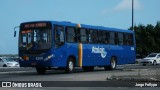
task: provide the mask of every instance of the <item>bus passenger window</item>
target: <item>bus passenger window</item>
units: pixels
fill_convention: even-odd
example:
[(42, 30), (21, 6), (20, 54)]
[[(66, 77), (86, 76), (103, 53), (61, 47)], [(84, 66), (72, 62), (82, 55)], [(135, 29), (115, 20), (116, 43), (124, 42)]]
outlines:
[(125, 45), (133, 45), (133, 34), (127, 34), (126, 32), (125, 37)]
[(115, 37), (115, 32), (109, 32), (109, 37), (110, 35), (109, 40), (109, 44), (113, 44), (113, 45), (117, 43), (115, 43), (115, 39), (116, 35)]
[(124, 40), (123, 36), (124, 38), (123, 33), (118, 33), (118, 44), (120, 45), (124, 45), (123, 41), (124, 43), (123, 39)]
[(89, 35), (89, 43), (97, 43), (98, 42), (98, 38), (97, 31), (95, 30), (90, 30)]
[(134, 45), (133, 40), (133, 34), (129, 34), (129, 45)]
[(99, 31), (99, 42), (103, 44), (108, 44), (108, 32), (106, 31)]
[(87, 43), (87, 34), (86, 29), (80, 29), (80, 39), (82, 43)]
[(58, 47), (64, 44), (64, 30), (63, 26), (55, 26), (55, 38), (54, 39), (55, 43), (55, 47)]
[(75, 28), (69, 27), (67, 27), (66, 36), (67, 34), (66, 39), (67, 37), (67, 42), (76, 42), (76, 35)]

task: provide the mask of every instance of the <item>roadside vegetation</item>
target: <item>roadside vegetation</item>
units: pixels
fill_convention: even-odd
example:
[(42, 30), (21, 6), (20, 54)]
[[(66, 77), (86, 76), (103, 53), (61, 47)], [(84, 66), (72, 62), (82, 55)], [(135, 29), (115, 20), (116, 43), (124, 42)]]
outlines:
[[(139, 26), (135, 25), (134, 28), (136, 39), (136, 45), (137, 49), (136, 50), (137, 54), (139, 54), (139, 55), (144, 57), (149, 54), (152, 53), (160, 53), (160, 22), (159, 20), (155, 26), (154, 26), (151, 24), (146, 25), (146, 26), (142, 24), (137, 25)], [(129, 30), (132, 30), (132, 27), (130, 27)]]
[(0, 57), (18, 57), (18, 54), (0, 54)]

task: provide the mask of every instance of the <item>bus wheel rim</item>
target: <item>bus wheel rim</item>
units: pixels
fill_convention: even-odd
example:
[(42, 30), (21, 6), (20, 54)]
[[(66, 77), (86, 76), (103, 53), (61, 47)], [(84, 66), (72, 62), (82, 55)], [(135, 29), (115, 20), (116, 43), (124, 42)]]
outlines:
[(71, 60), (69, 63), (69, 68), (72, 72), (73, 68), (73, 62)]
[(112, 60), (111, 63), (112, 67), (115, 68), (115, 60)]

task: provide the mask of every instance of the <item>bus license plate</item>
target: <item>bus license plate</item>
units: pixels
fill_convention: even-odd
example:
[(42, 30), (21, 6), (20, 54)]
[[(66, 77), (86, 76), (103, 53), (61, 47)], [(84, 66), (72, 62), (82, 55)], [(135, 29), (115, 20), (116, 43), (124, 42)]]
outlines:
[(32, 66), (36, 66), (38, 64), (36, 63), (31, 63)]

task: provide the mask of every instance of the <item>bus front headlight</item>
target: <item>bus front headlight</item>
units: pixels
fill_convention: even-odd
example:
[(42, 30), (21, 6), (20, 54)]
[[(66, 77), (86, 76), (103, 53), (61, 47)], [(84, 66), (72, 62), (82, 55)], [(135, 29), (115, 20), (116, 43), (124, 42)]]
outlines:
[(45, 61), (49, 60), (55, 55), (52, 54), (48, 56), (43, 60)]

